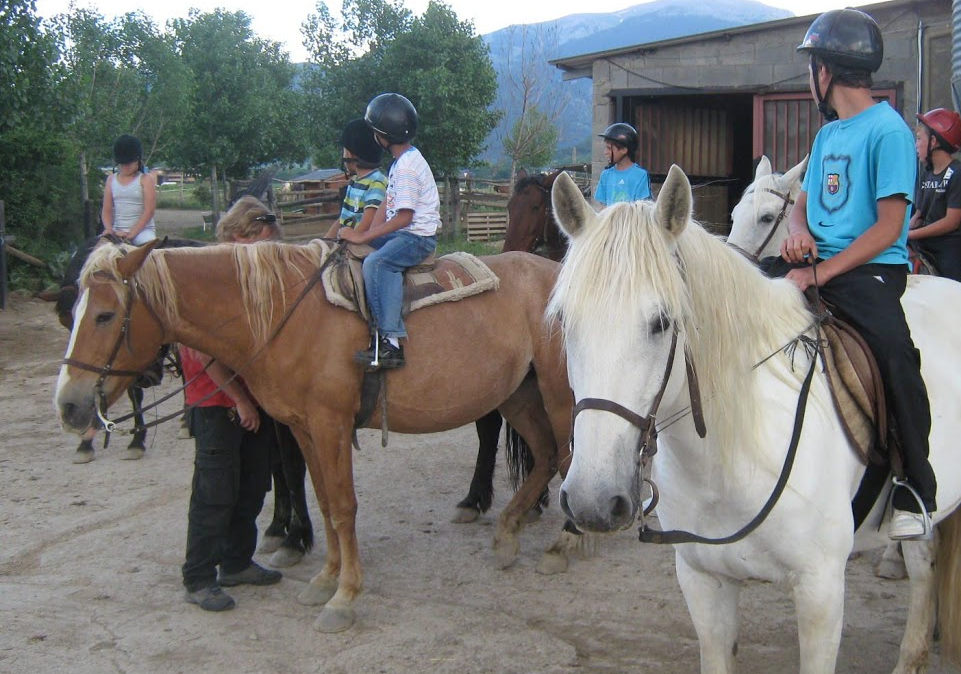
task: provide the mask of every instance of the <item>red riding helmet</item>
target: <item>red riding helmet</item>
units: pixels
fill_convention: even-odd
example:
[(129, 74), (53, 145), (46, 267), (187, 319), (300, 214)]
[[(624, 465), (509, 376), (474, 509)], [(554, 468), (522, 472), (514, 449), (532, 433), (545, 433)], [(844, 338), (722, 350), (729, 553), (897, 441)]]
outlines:
[(941, 108), (937, 108), (923, 114), (916, 114), (917, 119), (926, 126), (940, 143), (951, 153), (957, 152), (961, 145), (961, 117), (957, 112)]

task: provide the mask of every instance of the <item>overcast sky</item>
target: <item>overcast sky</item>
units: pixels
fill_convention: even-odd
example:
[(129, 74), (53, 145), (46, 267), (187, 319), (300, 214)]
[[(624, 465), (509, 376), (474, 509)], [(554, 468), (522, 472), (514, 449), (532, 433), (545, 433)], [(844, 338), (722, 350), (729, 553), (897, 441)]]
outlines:
[[(259, 36), (285, 44), (294, 62), (306, 60), (306, 52), (303, 47), (300, 26), (308, 14), (315, 12), (316, 0), (281, 0), (276, 4), (262, 0), (233, 0), (228, 3), (223, 0), (158, 0), (148, 3), (131, 3), (127, 0), (75, 0), (78, 7), (93, 7), (103, 15), (110, 18), (140, 7), (162, 25), (170, 18), (186, 17), (190, 8), (210, 11), (218, 7), (224, 7), (232, 11), (242, 10), (252, 17), (252, 27)], [(575, 13), (594, 12), (612, 12), (642, 3), (635, 0), (500, 0), (445, 0), (461, 20), (473, 19), (477, 34), (486, 34), (513, 24), (542, 22)], [(797, 15), (813, 14), (831, 9), (868, 4), (863, 0), (768, 0), (765, 4), (786, 9)], [(44, 17), (50, 17), (68, 10), (70, 0), (36, 0), (37, 13)], [(405, 0), (404, 4), (416, 15), (422, 14), (429, 0)], [(327, 3), (334, 13), (340, 12), (341, 0), (332, 0)]]

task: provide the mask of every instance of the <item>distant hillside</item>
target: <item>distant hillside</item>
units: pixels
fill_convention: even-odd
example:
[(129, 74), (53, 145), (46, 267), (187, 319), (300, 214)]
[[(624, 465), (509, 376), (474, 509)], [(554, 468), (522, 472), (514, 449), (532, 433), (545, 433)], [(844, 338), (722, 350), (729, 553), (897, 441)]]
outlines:
[[(560, 122), (559, 161), (570, 161), (574, 145), (581, 148), (578, 154), (579, 161), (585, 159), (584, 153), (590, 146), (591, 120), (591, 82), (585, 79), (562, 83), (560, 70), (545, 65), (548, 60), (627, 47), (639, 44), (780, 19), (794, 16), (790, 11), (768, 6), (753, 0), (714, 0), (704, 4), (685, 0), (656, 0), (649, 3), (636, 5), (617, 12), (574, 14), (552, 21), (526, 25), (527, 34), (550, 35), (550, 53), (545, 54), (543, 76), (551, 80), (538, 105), (547, 109), (558, 100), (568, 99), (564, 117)], [(482, 36), (490, 48), (492, 62), (498, 74), (499, 90), (497, 105), (506, 112), (505, 119), (488, 140), (488, 150), (482, 158), (496, 164), (502, 157), (501, 138), (513, 120), (510, 108), (510, 96), (505, 92), (508, 48), (519, 40), (524, 27), (513, 26)]]

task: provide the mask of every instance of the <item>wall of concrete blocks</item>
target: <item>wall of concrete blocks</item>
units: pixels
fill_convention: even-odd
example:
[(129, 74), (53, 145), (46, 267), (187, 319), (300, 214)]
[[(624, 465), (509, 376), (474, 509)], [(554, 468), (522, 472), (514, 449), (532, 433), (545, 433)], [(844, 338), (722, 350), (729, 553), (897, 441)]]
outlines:
[[(696, 39), (654, 48), (641, 47), (634, 51), (595, 60), (592, 65), (593, 93), (593, 174), (595, 182), (606, 165), (603, 142), (598, 136), (615, 120), (615, 95), (668, 95), (672, 93), (690, 94), (700, 90), (706, 93), (741, 92), (771, 93), (779, 91), (808, 91), (807, 61), (795, 51), (805, 34), (811, 19), (782, 21), (764, 30), (731, 33), (702, 40)], [(863, 8), (879, 22), (884, 39), (885, 59), (875, 78), (876, 86), (899, 89), (898, 104), (908, 124), (913, 128), (918, 107), (918, 40), (919, 24), (929, 33), (942, 36), (951, 26), (951, 0), (928, 0), (901, 2), (896, 1)], [(928, 107), (950, 107), (949, 76), (944, 76), (945, 64), (924, 64), (931, 76), (945, 79), (943, 94), (928, 95), (932, 100)]]

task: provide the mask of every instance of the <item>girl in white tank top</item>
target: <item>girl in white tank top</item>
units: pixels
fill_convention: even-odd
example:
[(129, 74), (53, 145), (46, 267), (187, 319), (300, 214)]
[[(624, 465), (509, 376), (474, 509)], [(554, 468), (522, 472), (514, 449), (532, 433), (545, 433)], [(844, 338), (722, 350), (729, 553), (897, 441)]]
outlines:
[(136, 245), (141, 245), (156, 238), (156, 228), (154, 218), (156, 206), (156, 178), (148, 173), (143, 173), (142, 150), (139, 140), (131, 136), (120, 136), (114, 146), (114, 152), (118, 167), (118, 172), (108, 177), (105, 189), (102, 210), (102, 218), (106, 234), (114, 234)]

